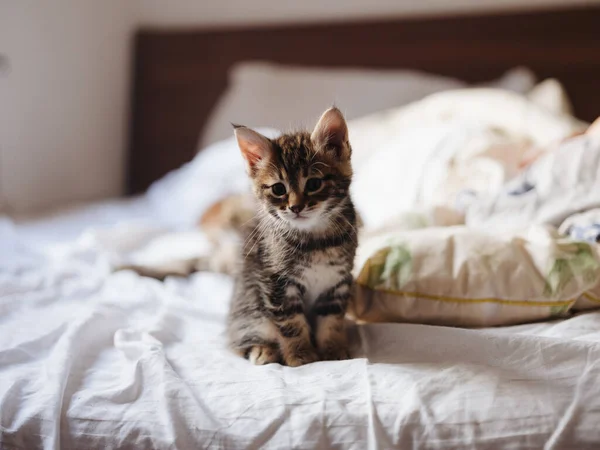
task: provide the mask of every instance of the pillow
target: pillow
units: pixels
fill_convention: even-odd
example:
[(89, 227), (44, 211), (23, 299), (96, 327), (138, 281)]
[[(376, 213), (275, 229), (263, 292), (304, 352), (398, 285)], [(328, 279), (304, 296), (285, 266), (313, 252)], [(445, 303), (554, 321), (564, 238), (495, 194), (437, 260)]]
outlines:
[(376, 322), (407, 322), (470, 327), (478, 327), (508, 325), (564, 316), (582, 294), (597, 285), (600, 280), (600, 255), (595, 245), (562, 237), (551, 227), (532, 227), (520, 233), (497, 235), (458, 226), (386, 233), (369, 237), (359, 245), (355, 264), (356, 296), (348, 312), (357, 320)]
[(598, 284), (585, 292), (578, 298), (576, 302), (573, 306), (573, 311), (577, 312), (581, 311), (585, 311), (600, 308), (600, 282)]
[[(335, 103), (349, 120), (375, 112), (403, 105), (435, 92), (466, 87), (466, 83), (455, 79), (409, 70), (335, 69), (296, 67), (260, 62), (248, 62), (234, 66), (230, 73), (229, 87), (211, 114), (200, 140), (201, 147), (231, 136), (230, 122), (251, 126), (270, 126), (284, 131), (297, 126), (312, 127), (318, 118), (319, 113)], [(535, 82), (535, 76), (526, 69), (518, 68), (488, 85), (525, 92), (532, 88)]]
[[(595, 208), (569, 217), (563, 222), (559, 228), (559, 233), (576, 240), (586, 241), (596, 245), (600, 243), (600, 208)], [(583, 294), (577, 301), (573, 308), (575, 310), (586, 310), (600, 307), (600, 282), (597, 285)]]

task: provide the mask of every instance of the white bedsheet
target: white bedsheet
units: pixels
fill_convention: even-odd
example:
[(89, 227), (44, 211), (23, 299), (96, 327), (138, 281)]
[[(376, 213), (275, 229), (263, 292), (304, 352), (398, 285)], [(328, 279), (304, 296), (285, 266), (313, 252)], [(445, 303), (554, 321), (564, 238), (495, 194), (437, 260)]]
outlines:
[(81, 205), (76, 205), (60, 210), (53, 211), (37, 217), (23, 217), (18, 219), (14, 230), (19, 238), (30, 246), (47, 248), (73, 241), (90, 228), (98, 229), (109, 228), (121, 223), (159, 225), (165, 222), (145, 195), (138, 197), (107, 200)]
[[(247, 188), (242, 166), (230, 163), (236, 151), (230, 140), (203, 151), (195, 161), (157, 182), (145, 197), (131, 201), (95, 205), (46, 220), (16, 226), (0, 218), (0, 449), (62, 449), (321, 448), (377, 449), (382, 448), (455, 449), (541, 448), (564, 449), (599, 448), (600, 440), (600, 312), (592, 312), (558, 322), (485, 330), (469, 330), (405, 324), (360, 325), (352, 328), (354, 359), (338, 362), (319, 362), (295, 369), (276, 365), (256, 367), (226, 351), (222, 336), (232, 280), (216, 274), (197, 274), (186, 280), (168, 279), (164, 284), (126, 272), (111, 274), (110, 264), (115, 258), (153, 256), (136, 248), (161, 232), (161, 225), (184, 227), (195, 223), (200, 213), (221, 195)], [(153, 249), (203, 250), (201, 236), (191, 245), (155, 245)], [(110, 228), (119, 222), (150, 225), (143, 233), (126, 227)], [(84, 231), (93, 225), (105, 228), (95, 232)], [(216, 170), (221, 160), (229, 172)]]
[(109, 256), (98, 234), (89, 233), (73, 244), (43, 255), (24, 248), (8, 225), (0, 228), (0, 448), (19, 449), (50, 448), (81, 449), (104, 448), (282, 448), (459, 448), (596, 448), (600, 438), (600, 312), (590, 313), (564, 321), (490, 330), (469, 330), (405, 324), (362, 325), (353, 329), (354, 359), (340, 362), (320, 362), (295, 369), (274, 364), (258, 368), (226, 351), (221, 337), (231, 286), (229, 278), (213, 274), (196, 274), (188, 280), (169, 279), (165, 284), (126, 272), (109, 274)]

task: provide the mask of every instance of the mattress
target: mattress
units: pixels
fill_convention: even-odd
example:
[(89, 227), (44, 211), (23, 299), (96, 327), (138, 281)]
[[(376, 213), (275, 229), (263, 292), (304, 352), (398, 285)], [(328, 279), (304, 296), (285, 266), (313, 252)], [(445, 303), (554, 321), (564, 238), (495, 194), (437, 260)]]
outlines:
[[(128, 272), (110, 273), (112, 253), (106, 244), (107, 219), (103, 232), (89, 231), (59, 246), (34, 247), (23, 237), (34, 229), (4, 221), (0, 229), (0, 447), (12, 449), (164, 448), (344, 448), (357, 449), (394, 448), (596, 448), (600, 438), (600, 312), (591, 312), (560, 321), (501, 328), (472, 330), (408, 324), (371, 324), (351, 326), (352, 360), (314, 363), (294, 369), (276, 364), (257, 367), (226, 351), (223, 338), (224, 324), (232, 283), (227, 276), (204, 273), (162, 283)], [(52, 240), (42, 229), (56, 236), (94, 224), (95, 216), (73, 214), (38, 223), (35, 242)], [(152, 214), (137, 203), (130, 211), (135, 218)], [(125, 207), (116, 220), (128, 219)]]

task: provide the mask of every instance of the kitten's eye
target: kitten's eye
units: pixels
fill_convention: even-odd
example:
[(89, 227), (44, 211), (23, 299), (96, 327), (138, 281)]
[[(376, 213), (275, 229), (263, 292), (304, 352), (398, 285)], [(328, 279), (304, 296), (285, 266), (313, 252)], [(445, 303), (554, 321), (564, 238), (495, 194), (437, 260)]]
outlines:
[(322, 180), (318, 178), (311, 178), (309, 179), (308, 179), (305, 186), (305, 190), (308, 192), (312, 192), (316, 191), (320, 189), (322, 185)]
[(282, 183), (276, 183), (271, 187), (272, 191), (275, 196), (282, 196), (286, 194), (286, 189), (284, 184)]

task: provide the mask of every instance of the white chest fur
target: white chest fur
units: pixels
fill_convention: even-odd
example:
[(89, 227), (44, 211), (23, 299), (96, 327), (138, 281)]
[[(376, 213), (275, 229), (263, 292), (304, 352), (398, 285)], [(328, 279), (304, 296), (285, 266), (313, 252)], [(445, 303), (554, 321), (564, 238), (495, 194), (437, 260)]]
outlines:
[(326, 263), (316, 263), (303, 270), (302, 277), (303, 284), (306, 288), (306, 292), (305, 301), (307, 305), (312, 305), (318, 296), (328, 289), (333, 287), (343, 278), (341, 266), (333, 266)]

